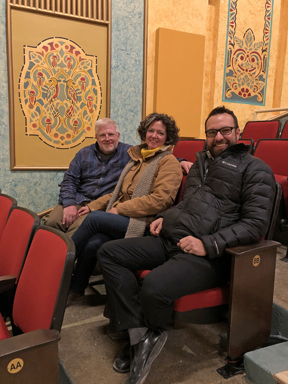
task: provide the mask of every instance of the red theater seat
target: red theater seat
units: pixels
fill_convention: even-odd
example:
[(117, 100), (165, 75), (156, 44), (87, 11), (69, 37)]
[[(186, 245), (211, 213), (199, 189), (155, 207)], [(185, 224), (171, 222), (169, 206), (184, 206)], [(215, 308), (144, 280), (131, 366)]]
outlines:
[(288, 122), (287, 120), (282, 131), (281, 138), (282, 139), (288, 139)]
[(280, 183), (282, 188), (283, 196), (285, 202), (286, 212), (286, 216), (288, 219), (288, 139), (261, 139), (257, 144), (255, 149), (254, 156), (259, 158), (266, 162), (271, 168), (275, 176), (276, 181)]
[(3, 194), (0, 193), (0, 240), (10, 212), (10, 210), (13, 206), (17, 206), (17, 201), (13, 197)]
[(36, 229), (40, 224), (40, 220), (36, 213), (23, 207), (13, 206), (4, 229), (0, 242), (0, 313), (6, 317), (11, 315), (11, 301), (14, 295), (15, 287), (28, 251), (33, 236)]
[[(39, 226), (32, 240), (18, 283), (13, 304), (12, 323), (13, 335), (12, 339), (2, 318), (0, 324), (0, 376), (3, 383), (18, 383), (21, 376), (21, 382), (49, 384), (58, 382), (58, 341), (66, 305), (75, 256), (75, 247), (73, 241), (63, 233), (52, 228)], [(11, 375), (7, 369), (8, 363), (16, 357), (20, 359), (21, 375)], [(37, 369), (34, 367), (37, 360)]]
[(176, 157), (180, 158), (184, 158), (188, 161), (192, 162), (193, 164), (196, 160), (195, 152), (196, 153), (204, 149), (204, 148), (206, 141), (205, 139), (194, 139), (186, 140), (188, 139), (184, 140), (180, 140), (175, 147), (173, 151), (173, 153)]
[(242, 139), (253, 139), (255, 144), (261, 139), (266, 138), (276, 138), (278, 137), (279, 125), (279, 120), (271, 120), (267, 121), (251, 121), (247, 122), (242, 133), (241, 138)]

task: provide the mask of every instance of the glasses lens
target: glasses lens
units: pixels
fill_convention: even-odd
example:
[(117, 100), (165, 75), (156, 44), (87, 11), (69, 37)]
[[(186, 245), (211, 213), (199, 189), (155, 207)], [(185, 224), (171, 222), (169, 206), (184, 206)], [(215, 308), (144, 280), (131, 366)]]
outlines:
[(216, 130), (208, 130), (207, 132), (206, 130), (206, 135), (208, 138), (212, 138), (216, 136), (218, 131)]
[(116, 135), (117, 134), (112, 134), (108, 133), (110, 134), (105, 135), (107, 134), (100, 134), (98, 137), (98, 139), (102, 140), (106, 139), (106, 137), (107, 135), (109, 139), (113, 139)]
[(220, 131), (220, 132), (223, 136), (231, 134), (233, 127), (224, 127), (218, 130), (210, 130), (206, 131), (206, 135), (208, 138), (212, 138), (216, 136), (219, 131)]
[(221, 129), (220, 130), (221, 134), (224, 135), (228, 135), (232, 132), (232, 128), (230, 127), (225, 127)]

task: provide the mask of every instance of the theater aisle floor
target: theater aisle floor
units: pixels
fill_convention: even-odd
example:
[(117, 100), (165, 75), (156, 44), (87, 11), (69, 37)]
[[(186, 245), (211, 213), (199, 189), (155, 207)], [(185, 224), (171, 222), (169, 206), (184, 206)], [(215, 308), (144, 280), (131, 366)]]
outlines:
[[(104, 286), (99, 285), (94, 288), (88, 288), (84, 297), (81, 301), (66, 309), (59, 347), (59, 356), (65, 368), (74, 384), (121, 384), (126, 382), (128, 374), (120, 374), (115, 372), (112, 367), (113, 360), (124, 345), (126, 341), (112, 341), (106, 334), (106, 328), (109, 320), (102, 316), (106, 299)], [(180, 383), (191, 384), (248, 384), (244, 374), (226, 380), (217, 373), (216, 369), (225, 365), (226, 352), (219, 345), (219, 335), (227, 332), (226, 323), (220, 323), (208, 325), (194, 325), (177, 323), (168, 329), (168, 339), (161, 353), (154, 363), (145, 384), (176, 384)], [(288, 264), (280, 260), (286, 253), (286, 247), (282, 246), (278, 248), (274, 297), (274, 302), (288, 310), (287, 278), (288, 274)]]

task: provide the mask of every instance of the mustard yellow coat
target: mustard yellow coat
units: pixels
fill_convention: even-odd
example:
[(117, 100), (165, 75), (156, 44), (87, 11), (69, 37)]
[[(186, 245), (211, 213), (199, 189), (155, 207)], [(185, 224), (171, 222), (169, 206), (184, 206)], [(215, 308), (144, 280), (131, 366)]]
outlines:
[[(129, 171), (124, 180), (117, 200), (112, 207), (117, 207), (118, 214), (129, 217), (147, 217), (147, 226), (151, 223), (157, 214), (167, 209), (173, 205), (183, 176), (180, 164), (173, 154), (169, 154), (160, 160), (157, 166), (149, 195), (138, 197), (131, 199), (133, 192), (142, 172), (145, 168), (157, 154), (168, 150), (172, 150), (172, 146), (166, 146), (146, 157), (145, 162), (140, 152), (143, 145), (131, 147), (127, 152), (136, 163)], [(90, 211), (100, 210), (104, 211), (113, 193), (107, 194), (88, 204)]]

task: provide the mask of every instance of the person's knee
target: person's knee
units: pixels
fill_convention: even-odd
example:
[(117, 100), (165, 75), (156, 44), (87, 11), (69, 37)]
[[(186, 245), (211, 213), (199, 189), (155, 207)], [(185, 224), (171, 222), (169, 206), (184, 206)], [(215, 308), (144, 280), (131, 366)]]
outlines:
[(85, 256), (87, 259), (92, 260), (97, 259), (97, 253), (101, 247), (103, 243), (100, 238), (96, 240), (91, 243), (88, 243), (85, 248)]
[(44, 225), (45, 225), (59, 229), (59, 226), (62, 227), (63, 212), (63, 208), (62, 205), (57, 205), (57, 206), (53, 208), (51, 212), (50, 212), (42, 218)]
[(159, 280), (154, 278), (150, 272), (143, 280), (142, 285), (140, 291), (140, 297), (139, 295), (141, 306), (145, 307), (152, 304), (158, 302), (159, 300), (161, 301), (162, 296), (159, 285)]

